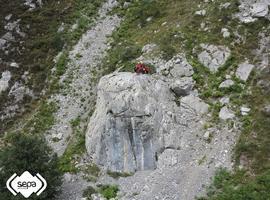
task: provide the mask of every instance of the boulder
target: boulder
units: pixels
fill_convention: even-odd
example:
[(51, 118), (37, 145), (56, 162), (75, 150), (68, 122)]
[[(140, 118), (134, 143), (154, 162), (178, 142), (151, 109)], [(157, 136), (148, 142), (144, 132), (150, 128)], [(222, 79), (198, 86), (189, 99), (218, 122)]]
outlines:
[(270, 104), (265, 106), (264, 107), (262, 111), (266, 116), (270, 117)]
[(176, 96), (180, 97), (181, 96), (186, 96), (190, 94), (193, 88), (195, 83), (193, 79), (191, 78), (193, 77), (184, 77), (180, 79), (176, 79), (171, 85), (172, 92), (173, 91), (176, 95)]
[(205, 16), (206, 14), (206, 10), (203, 9), (203, 10), (196, 11), (195, 14), (196, 15), (201, 16)]
[(7, 42), (5, 39), (0, 38), (0, 50), (3, 50), (5, 45)]
[(231, 6), (231, 3), (230, 2), (226, 2), (226, 3), (220, 5), (220, 9), (226, 9)]
[(254, 3), (253, 5), (252, 3), (251, 14), (252, 16), (257, 17), (264, 17), (268, 14), (269, 10), (268, 8), (268, 4), (264, 3)]
[(226, 28), (222, 28), (221, 32), (223, 36), (223, 38), (227, 38), (230, 37), (230, 33), (228, 29)]
[(19, 68), (19, 66), (16, 62), (12, 62), (10, 65), (10, 66), (15, 68)]
[(250, 75), (250, 74), (254, 68), (255, 67), (254, 65), (247, 63), (249, 62), (245, 62), (240, 64), (239, 65), (236, 71), (236, 77), (244, 81), (247, 81)]
[(124, 2), (123, 7), (124, 8), (126, 9), (130, 6), (131, 2)]
[(206, 131), (203, 137), (204, 139), (204, 140), (208, 141), (210, 139), (211, 135), (209, 131)]
[(5, 19), (7, 21), (8, 21), (12, 18), (13, 14), (10, 14), (6, 16)]
[(178, 149), (184, 144), (181, 140), (181, 130), (194, 122), (194, 118), (200, 116), (208, 111), (208, 106), (198, 97), (190, 95), (183, 98), (179, 107), (175, 102), (175, 97), (170, 88), (170, 83), (167, 79), (163, 80), (162, 75), (138, 75), (133, 73), (123, 72), (112, 74), (102, 77), (98, 85), (97, 103), (96, 109), (90, 120), (86, 135), (86, 146), (89, 157), (98, 165), (112, 171), (125, 172), (131, 173), (140, 170), (152, 170), (156, 168), (159, 154), (167, 148), (174, 149)]
[(11, 73), (8, 71), (4, 71), (2, 74), (2, 76), (0, 80), (0, 94), (5, 91), (6, 91), (9, 86), (9, 82), (11, 78)]
[(161, 70), (164, 72), (165, 71), (167, 71), (170, 76), (170, 78), (179, 79), (183, 77), (189, 77), (193, 75), (194, 73), (193, 67), (191, 66), (184, 55), (180, 54), (176, 56), (172, 58), (172, 59), (165, 63)]
[(137, 170), (145, 170), (154, 169), (156, 166), (155, 153), (160, 149), (160, 145), (158, 141), (160, 129), (160, 124), (163, 117), (162, 108), (166, 102), (164, 97), (168, 98), (171, 94), (169, 88), (164, 87), (162, 82), (157, 81), (146, 75), (139, 75), (128, 73), (120, 73), (106, 76), (101, 79), (98, 88), (98, 95), (96, 111), (92, 117), (88, 129), (86, 137), (86, 145), (88, 153), (94, 160), (97, 164), (102, 165), (112, 171), (116, 171), (133, 172)]
[(217, 72), (219, 68), (223, 66), (226, 62), (229, 57), (230, 57), (231, 54), (230, 49), (224, 46), (217, 46), (211, 45), (201, 44), (201, 47), (203, 50), (198, 56), (199, 61), (205, 66), (212, 72)]
[(224, 105), (229, 104), (230, 100), (230, 98), (228, 97), (223, 97), (218, 101), (222, 104), (220, 105)]
[(195, 112), (202, 115), (207, 113), (209, 108), (209, 105), (205, 103), (198, 97), (193, 95), (188, 95), (190, 96), (183, 97), (181, 100), (181, 104), (184, 104), (188, 106), (194, 110)]
[(221, 109), (219, 113), (219, 118), (223, 120), (233, 119), (235, 116), (235, 114), (226, 106), (225, 106), (222, 108)]
[(248, 115), (251, 110), (250, 108), (246, 107), (241, 107), (240, 109), (241, 113), (243, 116)]
[(229, 79), (230, 80), (226, 80), (222, 82), (219, 86), (219, 88), (228, 88), (234, 85), (234, 81), (233, 81)]
[(8, 32), (2, 36), (2, 40), (10, 41), (11, 42), (15, 42), (15, 38), (12, 34), (11, 32)]

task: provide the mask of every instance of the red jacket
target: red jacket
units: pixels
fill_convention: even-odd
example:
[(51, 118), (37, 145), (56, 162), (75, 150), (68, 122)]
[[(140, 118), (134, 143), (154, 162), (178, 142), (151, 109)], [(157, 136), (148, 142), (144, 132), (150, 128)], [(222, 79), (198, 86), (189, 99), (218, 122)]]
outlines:
[(149, 67), (146, 66), (146, 65), (139, 63), (138, 65), (137, 63), (134, 69), (135, 72), (137, 73), (148, 74), (150, 71)]

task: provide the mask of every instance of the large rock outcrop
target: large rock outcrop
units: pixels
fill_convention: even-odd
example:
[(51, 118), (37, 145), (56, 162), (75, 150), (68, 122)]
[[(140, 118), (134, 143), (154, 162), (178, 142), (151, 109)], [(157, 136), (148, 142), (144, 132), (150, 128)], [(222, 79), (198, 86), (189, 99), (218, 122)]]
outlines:
[[(88, 153), (93, 159), (94, 162), (112, 171), (131, 172), (139, 170), (148, 170), (155, 169), (159, 155), (166, 149), (181, 149), (182, 145), (182, 126), (188, 124), (188, 113), (183, 111), (183, 107), (176, 104), (174, 94), (170, 88), (170, 84), (167, 80), (163, 80), (157, 75), (152, 76), (146, 75), (139, 75), (131, 73), (117, 73), (103, 77), (98, 86), (98, 94), (96, 111), (91, 118), (86, 137), (86, 145)], [(190, 95), (190, 99), (202, 108), (198, 113), (202, 114), (206, 112), (208, 107), (205, 103), (201, 102), (198, 97)], [(188, 106), (189, 100), (184, 96), (182, 104)], [(189, 112), (193, 114), (197, 111), (190, 108)]]

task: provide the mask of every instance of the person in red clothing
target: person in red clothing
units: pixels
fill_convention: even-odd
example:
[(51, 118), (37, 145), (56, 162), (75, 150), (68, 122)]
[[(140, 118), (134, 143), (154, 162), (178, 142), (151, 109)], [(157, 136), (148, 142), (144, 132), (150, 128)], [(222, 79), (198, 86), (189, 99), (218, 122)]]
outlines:
[(134, 67), (134, 71), (138, 74), (141, 74), (139, 73), (144, 74), (148, 74), (150, 71), (149, 67), (148, 67), (144, 64), (140, 62), (141, 63), (136, 64), (135, 69)]

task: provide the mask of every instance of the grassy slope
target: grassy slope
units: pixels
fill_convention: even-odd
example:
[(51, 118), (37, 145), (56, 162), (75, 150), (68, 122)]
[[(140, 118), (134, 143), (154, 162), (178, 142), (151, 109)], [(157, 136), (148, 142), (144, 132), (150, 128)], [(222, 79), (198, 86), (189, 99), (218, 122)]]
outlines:
[[(49, 1), (44, 1), (44, 4), (42, 8), (38, 8), (33, 11), (27, 11), (28, 8), (24, 7), (20, 1), (6, 1), (4, 6), (0, 8), (0, 18), (4, 18), (7, 14), (12, 13), (20, 20), (22, 31), (27, 33), (27, 36), (24, 40), (24, 45), (25, 49), (20, 49), (21, 54), (13, 54), (8, 56), (2, 55), (3, 60), (8, 60), (11, 58), (20, 64), (20, 69), (12, 72), (14, 74), (13, 81), (17, 80), (25, 71), (29, 71), (31, 79), (29, 83), (27, 83), (29, 88), (33, 89), (36, 94), (40, 93), (42, 89), (50, 87), (48, 94), (56, 90), (59, 86), (57, 83), (58, 76), (64, 73), (67, 55), (67, 51), (72, 47), (89, 26), (93, 20), (98, 9), (105, 0), (94, 0), (90, 2), (86, 0), (71, 0)], [(56, 65), (56, 74), (51, 74), (51, 70), (54, 65), (53, 59), (60, 51), (64, 51), (64, 54)], [(12, 119), (0, 124), (0, 131), (17, 124), (12, 123), (17, 120)], [(26, 107), (27, 111), (30, 112), (29, 115), (33, 115), (32, 110), (33, 110), (39, 107), (39, 103), (35, 102)], [(59, 33), (57, 30), (63, 22), (65, 30)], [(7, 99), (0, 97), (0, 106), (3, 106)], [(71, 28), (76, 22), (79, 26), (72, 32)], [(53, 84), (49, 85), (47, 81), (52, 79)], [(26, 100), (22, 103), (29, 103), (30, 99)], [(30, 29), (26, 29), (27, 25), (30, 25)]]
[[(182, 0), (173, 0), (149, 1), (145, 0), (131, 4), (129, 10), (117, 10), (127, 18), (119, 30), (115, 33), (114, 37), (115, 41), (112, 48), (109, 52), (106, 65), (110, 71), (123, 66), (123, 71), (129, 71), (133, 69), (133, 59), (140, 55), (140, 49), (144, 44), (154, 43), (158, 44), (163, 52), (163, 58), (169, 59), (178, 52), (185, 52), (190, 62), (193, 66), (195, 70), (194, 78), (202, 97), (211, 105), (213, 117), (212, 123), (219, 123), (217, 115), (221, 107), (221, 105), (215, 101), (225, 95), (230, 97), (234, 110), (239, 114), (240, 106), (245, 104), (252, 108), (252, 113), (246, 117), (239, 116), (243, 124), (243, 130), (235, 149), (234, 157), (236, 162), (235, 171), (231, 174), (223, 170), (218, 173), (212, 186), (209, 195), (206, 199), (267, 199), (266, 189), (269, 188), (270, 157), (269, 153), (270, 129), (270, 119), (265, 116), (261, 111), (264, 105), (270, 102), (269, 95), (256, 86), (258, 80), (269, 80), (269, 75), (254, 74), (248, 82), (246, 87), (242, 87), (243, 82), (234, 77), (233, 78), (237, 85), (226, 90), (221, 90), (217, 87), (225, 78), (225, 74), (235, 70), (238, 64), (247, 58), (256, 65), (256, 60), (251, 51), (258, 47), (258, 33), (270, 23), (263, 19), (250, 24), (240, 24), (237, 20), (232, 18), (232, 14), (238, 11), (238, 1), (235, 0), (231, 1), (231, 5), (228, 9), (220, 11), (219, 5), (228, 1), (222, 0), (214, 3), (204, 4), (199, 0), (190, 1)], [(232, 52), (232, 56), (217, 74), (213, 75), (204, 67), (198, 62), (196, 53), (194, 54), (192, 50), (197, 48), (202, 43), (207, 43), (228, 46)], [(235, 35), (231, 34), (231, 37), (224, 39), (221, 34), (221, 28), (227, 28), (232, 32), (237, 31), (245, 39), (236, 45), (231, 42), (237, 39)], [(195, 16), (194, 12), (200, 9), (196, 6), (201, 2), (207, 13), (205, 17)], [(248, 159), (243, 171), (238, 169), (240, 158), (244, 156)], [(206, 22), (209, 32), (199, 31), (201, 22)], [(145, 21), (149, 17), (154, 17), (150, 22)], [(252, 95), (247, 91), (252, 90)]]
[[(57, 109), (57, 103), (47, 101), (48, 97), (54, 93), (58, 92), (61, 86), (58, 82), (59, 77), (65, 72), (68, 59), (68, 53), (81, 36), (91, 25), (96, 15), (99, 8), (105, 0), (94, 0), (90, 2), (86, 0), (62, 0), (59, 5), (56, 1), (47, 1), (41, 9), (33, 12), (22, 12), (20, 15), (24, 23), (30, 23), (33, 30), (29, 35), (25, 43), (27, 48), (20, 59), (23, 59), (23, 55), (27, 57), (23, 66), (31, 67), (28, 63), (43, 66), (38, 72), (33, 72), (33, 76), (39, 82), (35, 83), (33, 81), (31, 87), (40, 87), (37, 91), (47, 87), (47, 93), (38, 100), (34, 102), (28, 107), (29, 111), (24, 113), (23, 117), (19, 117), (15, 120), (10, 121), (9, 125), (1, 124), (0, 129), (6, 130), (5, 136), (1, 141), (0, 145), (6, 145), (5, 143), (11, 135), (19, 133), (22, 134), (34, 134), (43, 137), (46, 132), (55, 122), (54, 113)], [(59, 162), (59, 169), (64, 172), (71, 171), (76, 171), (74, 164), (73, 159), (76, 154), (81, 154), (85, 151), (84, 142), (84, 136), (82, 132), (85, 128), (80, 127), (80, 118), (71, 122), (74, 134), (68, 147), (64, 155)], [(56, 64), (52, 61), (59, 51), (63, 51)], [(63, 21), (65, 29), (62, 33), (57, 33), (58, 28)], [(71, 32), (71, 25), (78, 24), (77, 28)], [(55, 65), (55, 73), (51, 74), (50, 70)], [(43, 80), (39, 76), (39, 72), (43, 74)], [(44, 82), (45, 79), (51, 80), (48, 82)], [(22, 7), (16, 7), (18, 10)]]

